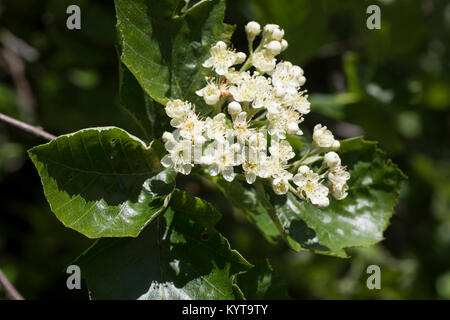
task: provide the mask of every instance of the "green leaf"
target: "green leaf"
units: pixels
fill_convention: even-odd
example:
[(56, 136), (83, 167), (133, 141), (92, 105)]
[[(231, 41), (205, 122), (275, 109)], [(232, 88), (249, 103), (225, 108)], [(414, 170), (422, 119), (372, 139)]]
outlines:
[(170, 170), (162, 170), (159, 160), (164, 148), (156, 140), (149, 147), (139, 139), (118, 128), (109, 127), (82, 129), (75, 133), (61, 136), (46, 144), (38, 146), (29, 150), (29, 155), (38, 171), (44, 188), (44, 192), (52, 210), (63, 224), (91, 238), (137, 236), (146, 224), (156, 217), (166, 207), (174, 186), (174, 172)]
[(215, 177), (211, 177), (212, 180), (230, 202), (234, 208), (239, 210), (262, 231), (262, 235), (270, 242), (275, 243), (275, 239), (279, 234), (275, 225), (270, 218), (253, 186), (237, 179), (233, 180), (232, 182), (228, 182), (220, 176)]
[(196, 111), (207, 114), (213, 108), (207, 105), (194, 92), (204, 86), (205, 76), (210, 75), (211, 71), (200, 66), (208, 58), (210, 46), (219, 40), (229, 40), (233, 29), (223, 23), (225, 8), (225, 0), (204, 1), (192, 7), (182, 14), (180, 10), (185, 1), (149, 0), (115, 0), (117, 19), (117, 26), (122, 51), (121, 60), (134, 75), (144, 90), (155, 100), (164, 106), (168, 100), (177, 98), (187, 100), (197, 105)]
[(147, 141), (161, 137), (164, 131), (170, 131), (171, 127), (169, 118), (165, 113), (164, 107), (152, 99), (142, 88), (132, 73), (124, 66), (122, 62), (119, 62), (120, 85), (119, 100), (120, 105), (131, 115), (143, 132)]
[(345, 109), (346, 105), (354, 103), (359, 101), (361, 99), (357, 93), (340, 93), (338, 94), (311, 94), (309, 97), (310, 104), (314, 106), (314, 112), (322, 115), (326, 117), (334, 119), (343, 120), (345, 116)]
[(136, 238), (108, 239), (100, 239), (74, 263), (79, 264), (88, 285), (91, 298), (96, 299), (227, 299), (242, 298), (240, 291), (233, 282), (234, 275), (249, 270), (251, 266), (237, 251), (231, 250), (228, 241), (214, 229), (214, 225), (221, 217), (220, 213), (208, 203), (200, 199), (188, 195), (182, 191), (174, 190), (168, 209), (161, 215)]
[[(289, 234), (288, 239), (289, 245), (295, 250), (309, 250), (319, 253), (342, 257), (346, 257), (345, 248), (359, 246), (370, 246), (382, 240), (384, 230), (388, 227), (398, 195), (401, 183), (406, 178), (396, 165), (387, 160), (384, 153), (377, 147), (375, 142), (366, 141), (361, 138), (354, 138), (341, 141), (341, 147), (339, 151), (343, 163), (348, 167), (351, 177), (348, 183), (349, 189), (347, 198), (340, 201), (330, 198), (330, 207), (320, 209), (311, 204), (301, 200), (291, 192), (286, 195), (281, 196), (274, 194), (269, 186), (264, 189), (282, 224)], [(248, 185), (244, 182), (234, 181), (228, 184), (219, 180), (217, 184), (234, 206), (244, 211), (268, 239), (274, 240), (279, 234), (267, 211), (258, 199), (253, 185)]]
[(396, 165), (387, 160), (384, 153), (376, 147), (376, 143), (365, 141), (361, 137), (341, 141), (341, 147), (339, 151), (343, 164), (347, 165), (352, 177), (348, 182), (349, 187), (348, 196), (343, 200), (330, 199), (330, 206), (324, 209), (320, 209), (313, 205), (301, 200), (291, 192), (284, 196), (271, 195), (271, 200), (285, 228), (289, 231), (291, 247), (297, 250), (301, 248), (342, 257), (348, 256), (343, 248), (359, 246), (370, 246), (382, 240), (384, 230), (388, 227), (399, 192), (400, 186), (405, 177)]
[(237, 283), (247, 300), (286, 300), (291, 298), (288, 295), (286, 286), (282, 283), (280, 278), (273, 273), (273, 269), (268, 260), (267, 259), (255, 263), (255, 266), (248, 272), (238, 275), (237, 279)]

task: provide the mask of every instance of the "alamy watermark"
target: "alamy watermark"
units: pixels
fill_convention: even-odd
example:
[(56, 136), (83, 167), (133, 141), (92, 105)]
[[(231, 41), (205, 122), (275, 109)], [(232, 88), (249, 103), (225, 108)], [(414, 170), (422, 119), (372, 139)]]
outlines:
[(66, 281), (66, 285), (69, 290), (77, 289), (81, 289), (81, 270), (79, 266), (77, 265), (71, 265), (67, 267), (66, 273), (70, 275), (67, 279)]
[(71, 5), (67, 7), (66, 12), (68, 14), (70, 14), (66, 21), (66, 25), (69, 30), (75, 30), (73, 29), (80, 30), (81, 28), (81, 10), (79, 6), (75, 5)]
[(368, 289), (370, 290), (377, 289), (381, 289), (381, 270), (379, 266), (377, 265), (369, 265), (366, 270), (367, 274), (371, 274), (370, 275), (367, 279), (366, 284)]
[(381, 10), (379, 6), (377, 5), (371, 5), (367, 7), (366, 13), (371, 15), (367, 18), (366, 23), (366, 25), (369, 30), (377, 29), (381, 29)]

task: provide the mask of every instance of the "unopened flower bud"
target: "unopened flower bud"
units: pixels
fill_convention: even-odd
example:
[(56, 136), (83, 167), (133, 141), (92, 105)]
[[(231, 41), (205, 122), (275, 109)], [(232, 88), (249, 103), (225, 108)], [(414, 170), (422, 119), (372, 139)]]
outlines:
[(278, 28), (276, 29), (272, 32), (272, 39), (275, 40), (281, 41), (284, 36), (284, 30)]
[(268, 24), (264, 26), (264, 32), (268, 34), (271, 34), (275, 31), (273, 30), (279, 29), (279, 25), (273, 24)]
[(337, 140), (336, 139), (333, 143), (333, 144), (331, 148), (333, 150), (338, 150), (340, 147), (340, 142)]
[(274, 55), (274, 56), (279, 54), (281, 51), (281, 43), (278, 41), (275, 40), (268, 43), (266, 48), (270, 54)]
[(246, 25), (245, 30), (247, 34), (250, 39), (254, 39), (256, 36), (260, 34), (261, 30), (260, 24), (254, 21), (251, 21)]
[(303, 76), (300, 76), (298, 79), (298, 84), (301, 86), (305, 84), (306, 80), (307, 79)]
[(287, 49), (288, 47), (288, 42), (284, 39), (282, 39), (281, 42), (281, 51), (283, 51)]
[(263, 36), (264, 37), (269, 40), (276, 40), (280, 41), (283, 37), (284, 35), (284, 31), (282, 31), (278, 25), (274, 24), (267, 24), (266, 26), (265, 24)]
[(163, 133), (162, 137), (163, 141), (168, 141), (173, 140), (173, 134), (169, 132), (167, 132), (167, 131)]
[(324, 161), (327, 166), (331, 168), (333, 168), (340, 165), (341, 164), (341, 160), (339, 156), (336, 152), (331, 151), (331, 152), (326, 153), (324, 157)]
[(236, 59), (235, 63), (238, 64), (240, 64), (244, 62), (247, 56), (244, 52), (238, 52), (236, 55)]
[(304, 75), (304, 72), (302, 68), (296, 65), (294, 65), (291, 70), (292, 73), (294, 77), (299, 77)]
[(240, 104), (238, 102), (234, 101), (228, 105), (228, 111), (230, 115), (238, 114), (240, 113), (242, 109)]
[(308, 166), (304, 165), (303, 165), (299, 167), (298, 172), (298, 173), (303, 174), (305, 174), (309, 172), (310, 170)]

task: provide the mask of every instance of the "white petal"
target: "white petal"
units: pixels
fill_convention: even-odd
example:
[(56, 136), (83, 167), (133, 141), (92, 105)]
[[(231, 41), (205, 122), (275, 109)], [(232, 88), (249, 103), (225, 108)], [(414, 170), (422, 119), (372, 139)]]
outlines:
[(225, 65), (218, 65), (220, 66), (216, 66), (215, 71), (217, 74), (221, 75), (225, 75), (227, 73), (228, 69), (229, 68)]
[(167, 154), (161, 159), (161, 163), (164, 167), (168, 168), (169, 167), (173, 167), (174, 164), (169, 154)]
[(204, 67), (208, 68), (213, 66), (214, 59), (215, 58), (211, 57), (205, 61), (202, 65)]
[(203, 96), (205, 89), (206, 88), (203, 88), (194, 92), (199, 96)]
[(222, 172), (222, 174), (225, 180), (229, 182), (231, 182), (234, 178), (235, 175), (234, 174), (233, 167), (229, 166), (231, 167), (226, 167)]
[(217, 164), (215, 163), (213, 164), (212, 164), (208, 167), (208, 171), (211, 176), (217, 176), (219, 172), (219, 168)]
[(245, 175), (247, 183), (249, 184), (253, 184), (255, 182), (256, 178), (256, 174), (253, 172), (247, 172)]
[(297, 174), (293, 177), (293, 181), (297, 186), (302, 187), (304, 184), (304, 176), (301, 174)]
[(181, 166), (182, 170), (180, 172), (185, 175), (186, 175), (190, 174), (192, 167), (192, 165), (190, 164), (184, 164)]

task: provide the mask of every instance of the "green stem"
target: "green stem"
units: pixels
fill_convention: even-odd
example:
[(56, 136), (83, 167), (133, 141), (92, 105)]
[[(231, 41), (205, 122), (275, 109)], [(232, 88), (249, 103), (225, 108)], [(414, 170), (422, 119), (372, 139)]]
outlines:
[(253, 53), (253, 46), (254, 38), (250, 41), (249, 39), (248, 44), (249, 55), (251, 56)]
[(251, 67), (252, 63), (252, 54), (250, 54), (246, 61), (239, 71), (239, 72), (243, 72), (247, 70)]
[(227, 98), (228, 97), (221, 97), (218, 103), (214, 106), (214, 110), (211, 116), (214, 116), (221, 112), (222, 112), (222, 108), (224, 103), (226, 102)]
[(311, 154), (312, 148), (313, 147), (310, 147), (307, 152), (303, 155), (301, 159), (298, 160), (293, 163), (293, 172), (295, 173), (301, 165), (304, 160)]
[[(254, 121), (257, 121), (262, 119), (266, 116), (267, 112), (267, 110), (266, 110), (259, 115), (259, 116), (254, 119)], [(256, 109), (255, 108), (256, 112), (255, 114), (261, 110), (262, 109)]]
[(277, 214), (275, 209), (268, 199), (265, 192), (264, 187), (260, 180), (256, 180), (254, 184), (258, 195), (261, 200), (263, 205), (268, 212), (272, 220), (275, 224), (282, 238), (287, 244), (289, 243), (287, 237), (287, 232), (282, 225), (282, 224)]
[(176, 18), (176, 19), (185, 17), (191, 10), (205, 2), (212, 1), (210, 0), (202, 0), (189, 7), (188, 9), (189, 3), (191, 1), (186, 1), (186, 2), (185, 6), (181, 9), (181, 15), (175, 15), (172, 17)]

